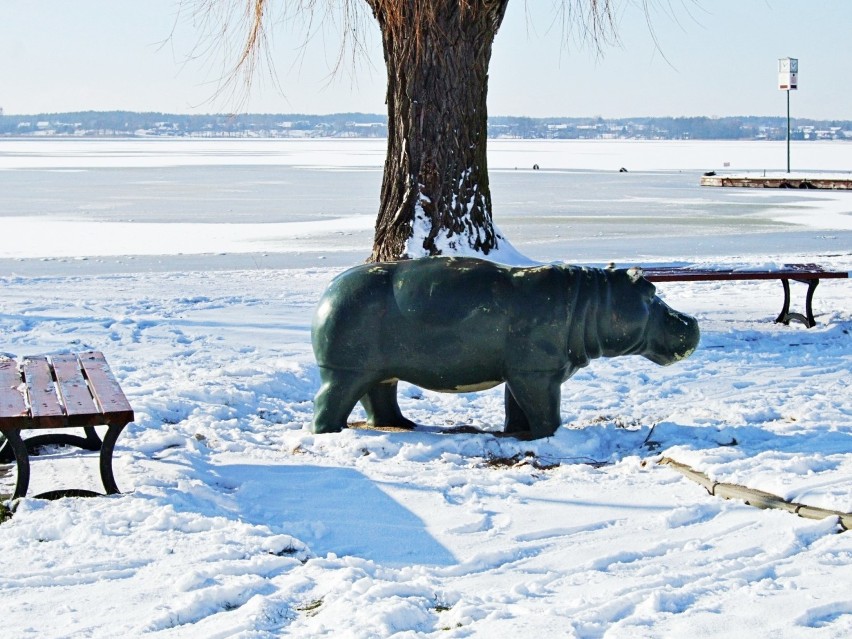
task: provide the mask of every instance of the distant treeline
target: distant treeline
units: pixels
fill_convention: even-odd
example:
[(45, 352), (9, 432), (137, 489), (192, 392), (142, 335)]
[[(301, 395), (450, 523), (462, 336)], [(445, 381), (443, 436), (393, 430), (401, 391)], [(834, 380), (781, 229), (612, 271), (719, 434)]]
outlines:
[[(387, 117), (378, 114), (346, 113), (326, 115), (294, 114), (249, 114), (231, 115), (217, 114), (197, 115), (116, 111), (99, 112), (93, 111), (28, 115), (3, 115), (0, 110), (0, 136), (150, 137), (154, 136), (177, 137), (385, 137), (387, 133)], [(609, 139), (784, 140), (787, 133), (787, 118), (753, 116), (731, 117), (686, 117), (576, 118), (563, 117), (545, 118), (497, 116), (489, 118), (489, 136), (494, 138), (557, 139)], [(852, 121), (844, 120), (831, 121), (796, 118), (790, 123), (793, 139), (819, 139), (852, 140)]]

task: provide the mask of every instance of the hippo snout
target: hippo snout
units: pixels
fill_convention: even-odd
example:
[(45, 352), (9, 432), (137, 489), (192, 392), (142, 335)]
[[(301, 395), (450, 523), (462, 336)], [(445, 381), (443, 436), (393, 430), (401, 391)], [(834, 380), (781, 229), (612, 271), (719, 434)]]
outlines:
[(657, 364), (665, 366), (680, 361), (693, 353), (699, 344), (700, 332), (697, 320), (690, 316), (674, 310), (660, 300), (655, 300), (649, 319), (646, 348), (642, 355)]

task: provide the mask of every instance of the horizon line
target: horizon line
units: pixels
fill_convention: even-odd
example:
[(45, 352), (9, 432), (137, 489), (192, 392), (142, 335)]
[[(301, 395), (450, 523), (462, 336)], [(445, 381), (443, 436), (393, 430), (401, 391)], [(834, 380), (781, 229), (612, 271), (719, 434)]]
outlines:
[[(234, 113), (221, 112), (191, 113), (175, 111), (134, 110), (130, 109), (84, 109), (57, 111), (46, 111), (26, 113), (7, 113), (2, 111), (2, 105), (0, 105), (0, 117), (26, 117), (92, 113), (94, 114), (125, 113), (140, 115), (152, 114), (197, 117), (225, 117), (230, 118), (260, 116), (290, 116), (327, 117), (353, 115), (370, 116), (386, 119), (388, 114), (358, 111), (340, 111), (324, 113), (280, 112), (256, 112)], [(761, 115), (747, 114), (729, 115), (644, 115), (620, 116), (584, 115), (558, 115), (542, 116), (495, 114), (489, 114), (486, 118), (520, 118), (534, 120), (578, 119), (583, 120), (626, 120), (649, 119), (700, 119), (719, 120), (731, 118), (769, 118), (787, 119), (785, 114)], [(834, 118), (819, 118), (803, 116), (793, 116), (790, 120), (808, 120), (824, 122), (852, 122), (852, 119)]]

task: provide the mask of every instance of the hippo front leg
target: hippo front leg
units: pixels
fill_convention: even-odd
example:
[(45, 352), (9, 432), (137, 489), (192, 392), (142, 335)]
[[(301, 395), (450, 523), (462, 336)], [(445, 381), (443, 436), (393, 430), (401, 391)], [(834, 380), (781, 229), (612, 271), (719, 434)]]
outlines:
[(322, 433), (339, 432), (347, 427), (347, 419), (358, 401), (375, 381), (363, 372), (328, 368), (320, 366), (319, 370), (322, 383), (314, 399), (314, 418), (312, 426), (313, 433)]
[(505, 419), (503, 432), (506, 434), (518, 434), (529, 433), (530, 429), (529, 421), (512, 393), (508, 384), (505, 384), (504, 399)]
[(552, 436), (561, 424), (560, 406), (561, 402), (561, 377), (550, 373), (530, 372), (518, 372), (508, 376), (505, 396), (506, 410), (505, 432), (523, 438), (535, 439)]
[(372, 386), (360, 400), (367, 414), (367, 423), (373, 427), (392, 427), (410, 430), (415, 428), (416, 424), (402, 415), (397, 399), (397, 382), (383, 382)]

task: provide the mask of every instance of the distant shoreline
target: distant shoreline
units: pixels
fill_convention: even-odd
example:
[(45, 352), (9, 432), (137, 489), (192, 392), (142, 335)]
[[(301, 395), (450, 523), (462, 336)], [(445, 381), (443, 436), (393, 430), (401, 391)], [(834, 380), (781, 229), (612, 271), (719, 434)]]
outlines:
[[(379, 114), (345, 113), (322, 115), (300, 114), (209, 114), (197, 115), (118, 111), (92, 111), (21, 115), (3, 114), (0, 109), (0, 140), (16, 137), (143, 138), (157, 137), (178, 138), (383, 138), (387, 136), (387, 117)], [(787, 118), (776, 116), (676, 117), (632, 117), (626, 118), (570, 117), (534, 118), (518, 116), (491, 116), (488, 121), (488, 138), (591, 140), (596, 139), (625, 140), (786, 140)], [(818, 120), (795, 118), (791, 120), (791, 138), (795, 141), (852, 141), (852, 120)]]

